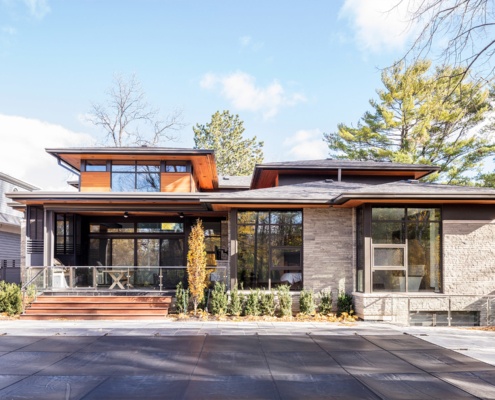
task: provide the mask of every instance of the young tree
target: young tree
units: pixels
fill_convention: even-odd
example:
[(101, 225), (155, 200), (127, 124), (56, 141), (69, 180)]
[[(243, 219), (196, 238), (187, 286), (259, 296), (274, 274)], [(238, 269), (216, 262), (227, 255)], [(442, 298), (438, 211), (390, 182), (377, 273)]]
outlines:
[[(120, 75), (114, 75), (113, 85), (107, 92), (108, 99), (105, 104), (93, 104), (89, 114), (88, 120), (103, 130), (105, 134), (105, 144), (117, 147), (128, 146), (157, 146), (163, 142), (177, 139), (173, 132), (183, 128), (182, 117), (182, 110), (177, 110), (162, 118), (158, 109), (153, 108), (147, 103), (144, 92), (135, 75), (127, 77)], [(145, 132), (141, 131), (144, 127)]]
[(196, 316), (198, 304), (202, 301), (204, 295), (204, 291), (206, 287), (206, 271), (207, 255), (206, 251), (204, 230), (200, 219), (198, 219), (196, 223), (192, 228), (189, 237), (188, 244), (189, 250), (187, 256), (187, 267), (189, 291), (193, 302), (194, 309), (194, 313)]
[(244, 129), (243, 124), (238, 115), (231, 115), (228, 110), (221, 113), (218, 110), (212, 117), (211, 121), (205, 125), (196, 124), (193, 128), (194, 134), (195, 149), (211, 149), (215, 150), (216, 161), (219, 174), (224, 175), (251, 175), (255, 164), (263, 162), (263, 141), (257, 142), (256, 135), (251, 139), (243, 139), (243, 135)]
[(468, 174), (479, 168), (486, 157), (495, 154), (495, 147), (491, 132), (480, 130), (480, 124), (485, 120), (492, 109), (488, 90), (484, 90), (481, 85), (470, 82), (461, 82), (462, 77), (449, 67), (438, 68), (430, 74), (430, 61), (419, 61), (408, 67), (400, 64), (382, 73), (382, 79), (385, 89), (377, 91), (380, 100), (370, 100), (373, 111), (365, 113), (356, 128), (339, 123), (337, 132), (324, 135), (332, 155), (339, 158), (425, 164), (441, 166), (440, 172), (426, 178), (431, 181), (439, 180), (453, 184), (466, 184), (472, 179)]
[(438, 44), (440, 56), (443, 63), (456, 67), (451, 71), (464, 78), (471, 72), (477, 73), (482, 81), (493, 81), (494, 62), (492, 58), (495, 53), (495, 2), (491, 0), (398, 0), (397, 7), (406, 4), (411, 23), (419, 27), (419, 32), (405, 57), (412, 55), (415, 60), (426, 57), (431, 53), (437, 53), (436, 49)]

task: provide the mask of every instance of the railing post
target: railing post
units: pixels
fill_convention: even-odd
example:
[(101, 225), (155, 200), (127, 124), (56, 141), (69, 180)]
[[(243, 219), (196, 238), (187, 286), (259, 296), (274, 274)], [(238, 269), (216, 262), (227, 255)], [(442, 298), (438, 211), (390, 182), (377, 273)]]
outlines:
[(163, 289), (163, 268), (159, 268), (159, 290), (162, 291)]
[(449, 294), (448, 301), (448, 326), (451, 327), (451, 297)]

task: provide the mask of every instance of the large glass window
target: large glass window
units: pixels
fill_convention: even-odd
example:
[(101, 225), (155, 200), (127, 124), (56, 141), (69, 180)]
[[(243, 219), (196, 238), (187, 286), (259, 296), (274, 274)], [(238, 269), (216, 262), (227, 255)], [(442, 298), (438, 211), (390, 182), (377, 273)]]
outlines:
[(56, 255), (67, 254), (74, 254), (74, 218), (73, 214), (56, 214)]
[(372, 284), (373, 291), (403, 292), (436, 291), (441, 291), (440, 246), (441, 237), (440, 230), (441, 213), (439, 208), (397, 208), (375, 207), (372, 211)]
[(138, 161), (133, 163), (126, 161), (113, 161), (111, 169), (112, 173), (111, 178), (111, 185), (112, 191), (121, 192), (131, 192), (135, 191), (140, 192), (160, 192), (160, 162), (146, 161), (148, 162)]
[(302, 211), (246, 211), (238, 213), (238, 281), (245, 288), (269, 288), (281, 284), (289, 284), (292, 290), (302, 290)]

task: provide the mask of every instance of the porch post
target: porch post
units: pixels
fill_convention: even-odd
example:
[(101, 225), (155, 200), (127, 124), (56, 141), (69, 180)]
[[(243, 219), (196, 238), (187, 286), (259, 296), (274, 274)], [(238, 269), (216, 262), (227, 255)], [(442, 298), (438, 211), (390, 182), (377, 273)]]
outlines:
[(54, 250), (53, 252), (54, 234), (54, 215), (53, 211), (48, 210), (44, 209), (44, 238), (43, 261), (43, 266), (50, 266), (53, 264)]
[(229, 232), (229, 253), (230, 275), (230, 289), (237, 286), (237, 210), (231, 210), (229, 214), (228, 222), (230, 227)]

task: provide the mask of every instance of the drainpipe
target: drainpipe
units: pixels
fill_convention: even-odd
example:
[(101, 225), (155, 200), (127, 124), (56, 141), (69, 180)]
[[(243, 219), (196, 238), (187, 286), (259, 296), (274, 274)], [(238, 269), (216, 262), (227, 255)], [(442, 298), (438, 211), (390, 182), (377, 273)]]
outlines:
[(58, 165), (62, 167), (67, 170), (73, 174), (77, 175), (78, 177), (80, 176), (80, 172), (76, 170), (76, 169), (69, 165), (65, 163), (60, 159), (58, 159)]

